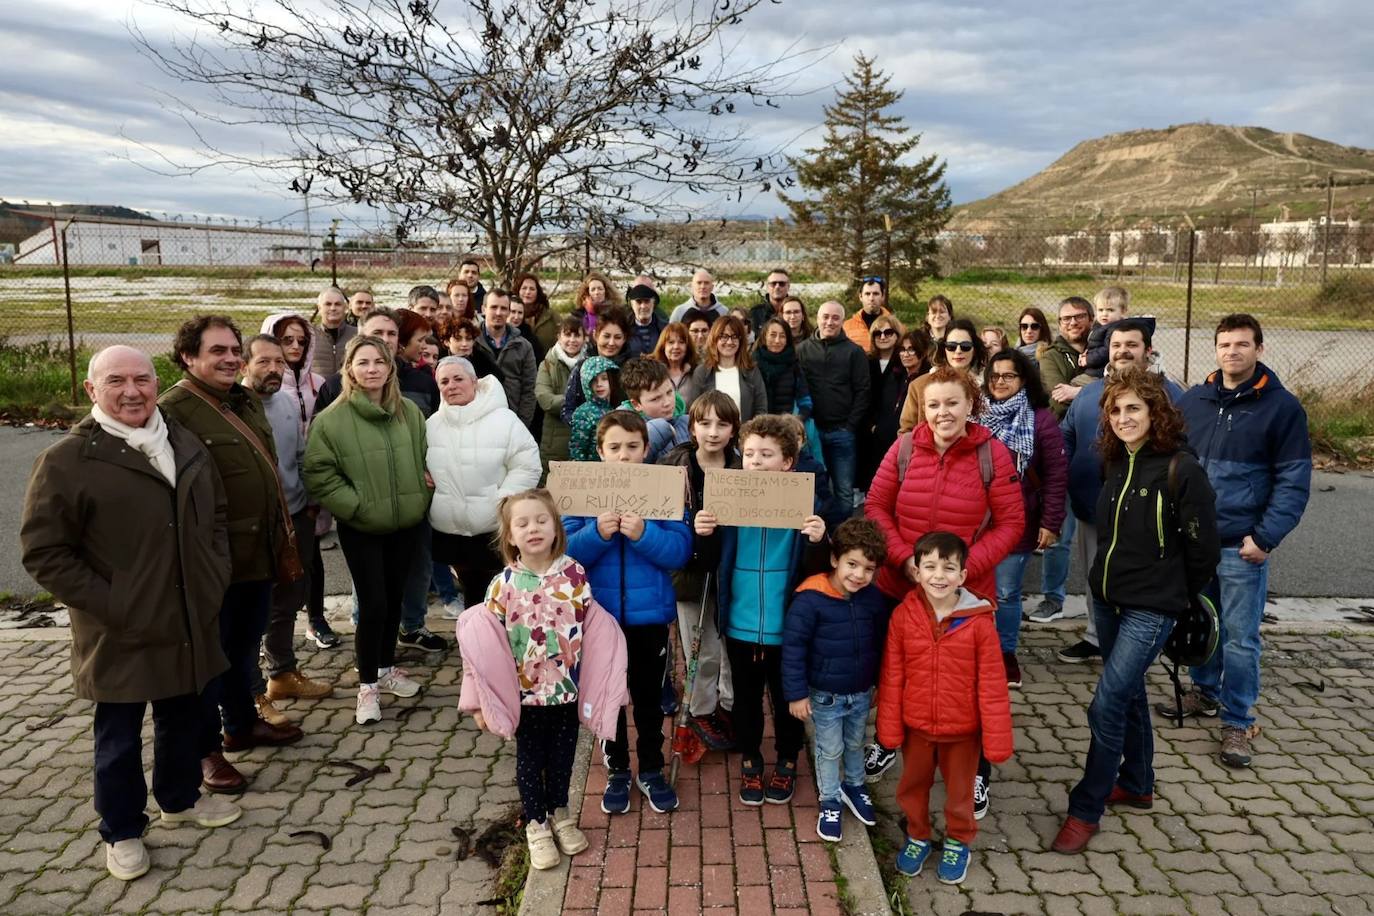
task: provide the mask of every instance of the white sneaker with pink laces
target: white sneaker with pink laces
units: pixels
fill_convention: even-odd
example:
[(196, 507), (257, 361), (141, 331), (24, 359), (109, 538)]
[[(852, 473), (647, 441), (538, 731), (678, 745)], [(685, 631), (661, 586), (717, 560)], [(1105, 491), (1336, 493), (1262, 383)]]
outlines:
[(379, 674), (377, 685), (378, 689), (403, 698), (415, 697), (421, 690), (419, 683), (411, 679), (408, 672), (400, 667), (392, 667), (389, 671)]

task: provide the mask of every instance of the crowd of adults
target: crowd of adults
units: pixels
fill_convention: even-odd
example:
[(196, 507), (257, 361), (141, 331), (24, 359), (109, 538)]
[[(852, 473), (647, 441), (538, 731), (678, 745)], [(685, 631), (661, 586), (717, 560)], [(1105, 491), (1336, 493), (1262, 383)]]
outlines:
[[(1303, 409), (1264, 363), (1261, 325), (1244, 313), (1223, 318), (1216, 331), (1217, 372), (1186, 392), (1160, 374), (1153, 350), (1154, 321), (1130, 317), (1124, 289), (1062, 300), (1054, 328), (1038, 308), (1023, 309), (1011, 334), (956, 315), (953, 301), (937, 294), (910, 328), (889, 309), (883, 278), (863, 278), (853, 310), (832, 299), (811, 307), (793, 294), (786, 269), (768, 273), (757, 304), (732, 309), (717, 299), (712, 274), (697, 270), (686, 302), (663, 304), (653, 277), (632, 277), (622, 296), (608, 275), (589, 273), (560, 316), (535, 273), (486, 289), (473, 260), (442, 288), (416, 286), (402, 308), (380, 303), (369, 289), (326, 289), (310, 311), (274, 313), (248, 338), (228, 317), (208, 315), (184, 323), (172, 345), (185, 379), (160, 395), (150, 359), (130, 347), (109, 347), (91, 358), (86, 385), (93, 412), (36, 463), (21, 527), (25, 568), (71, 610), (76, 692), (95, 702), (95, 799), (110, 872), (126, 879), (147, 870), (140, 728), (148, 702), (155, 722), (154, 794), (165, 821), (220, 826), (240, 813), (225, 797), (248, 783), (224, 754), (298, 741), (303, 733), (272, 701), (329, 696), (334, 686), (302, 674), (295, 652), (295, 618), (305, 607), (308, 637), (322, 648), (339, 644), (324, 613), (324, 550), (336, 532), (352, 582), (359, 725), (381, 719), (381, 695), (414, 696), (422, 687), (397, 661), (397, 646), (441, 652), (449, 641), (424, 625), (431, 590), (449, 619), (482, 594), (502, 563), (491, 545), (500, 497), (538, 485), (550, 462), (578, 458), (586, 427), (625, 402), (648, 419), (655, 456), (682, 462), (686, 410), (709, 392), (724, 393), (744, 421), (761, 414), (791, 414), (804, 426), (807, 458), (820, 473), (827, 524), (861, 511), (881, 527), (888, 549), (876, 583), (894, 603), (916, 582), (912, 545), (926, 533), (948, 530), (970, 543), (968, 588), (995, 600), (1007, 685), (1018, 688), (1024, 678), (1016, 655), (1027, 563), (1041, 553), (1043, 600), (1025, 619), (1042, 623), (1061, 617), (1073, 545), (1090, 585), (1088, 630), (1058, 654), (1064, 662), (1104, 661), (1089, 717), (1093, 742), (1057, 848), (1082, 848), (1109, 804), (1148, 805), (1154, 784), (1144, 674), (1194, 594), (1211, 585), (1219, 594), (1223, 641), (1213, 661), (1194, 672), (1185, 713), (1221, 717), (1220, 760), (1233, 767), (1250, 764), (1268, 557), (1297, 523), (1307, 501), (1311, 464)], [(727, 673), (705, 703), (691, 697), (693, 725), (716, 740), (729, 730)], [(897, 752), (873, 744), (865, 766), (880, 776)], [(974, 801), (986, 811), (991, 767), (982, 763)], [(680, 602), (701, 582), (686, 574)]]

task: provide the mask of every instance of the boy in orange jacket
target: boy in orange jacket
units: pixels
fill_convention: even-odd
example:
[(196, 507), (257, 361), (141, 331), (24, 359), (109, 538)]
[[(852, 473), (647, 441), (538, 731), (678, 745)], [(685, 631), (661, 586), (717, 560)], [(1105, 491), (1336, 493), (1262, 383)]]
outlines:
[(926, 534), (914, 545), (919, 588), (913, 589), (892, 614), (879, 681), (877, 738), (884, 747), (902, 747), (903, 768), (896, 796), (907, 818), (907, 841), (897, 857), (897, 870), (908, 876), (918, 875), (932, 850), (929, 797), (937, 762), (946, 786), (946, 835), (937, 873), (941, 883), (961, 884), (966, 875), (977, 824), (973, 812), (973, 789), (980, 753), (993, 763), (1005, 762), (1012, 754), (1012, 728), (1009, 699), (992, 603), (962, 588), (967, 575), (967, 544), (955, 534), (939, 531)]

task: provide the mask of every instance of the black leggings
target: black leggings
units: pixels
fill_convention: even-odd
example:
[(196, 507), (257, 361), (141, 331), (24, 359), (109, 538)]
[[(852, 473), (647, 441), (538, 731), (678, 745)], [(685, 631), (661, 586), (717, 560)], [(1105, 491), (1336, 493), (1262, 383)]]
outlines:
[[(636, 748), (640, 773), (659, 771), (664, 767), (662, 688), (669, 629), (667, 624), (624, 627), (628, 660), (627, 683), (637, 733)], [(609, 770), (629, 770), (630, 764), (626, 713), (623, 707), (619, 714), (615, 741), (608, 743), (606, 750)]]
[(556, 809), (567, 807), (570, 782), (575, 758), (579, 725), (576, 701), (551, 706), (522, 706), (519, 724), (516, 731), (516, 776), (525, 822), (546, 820)]
[(730, 662), (734, 694), (732, 717), (735, 730), (736, 748), (742, 755), (742, 762), (755, 766), (761, 766), (761, 748), (764, 726), (763, 695), (766, 686), (771, 698), (774, 719), (775, 749), (778, 762), (796, 762), (805, 740), (804, 724), (791, 714), (783, 694), (781, 672), (781, 646), (762, 645), (726, 638), (726, 648)]
[(420, 548), (425, 529), (422, 524), (380, 535), (365, 533), (340, 522), (338, 526), (339, 541), (357, 593), (359, 613), (355, 636), (355, 653), (360, 684), (376, 684), (379, 668), (389, 668), (394, 664), (395, 646), (400, 623), (402, 597), (414, 555)]

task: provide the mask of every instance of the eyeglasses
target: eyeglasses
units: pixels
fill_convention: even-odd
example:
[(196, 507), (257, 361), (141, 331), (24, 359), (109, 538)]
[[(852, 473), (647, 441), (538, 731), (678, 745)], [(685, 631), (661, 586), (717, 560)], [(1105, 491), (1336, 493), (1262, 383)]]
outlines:
[(1038, 329), (1040, 326), (1038, 322), (1023, 322), (1018, 326), (1023, 330), (1034, 329)]
[(721, 342), (729, 341), (737, 343), (740, 339), (739, 336), (732, 333), (722, 333), (718, 339)]
[(994, 373), (989, 376), (990, 381), (997, 383), (1008, 383), (1016, 380), (1020, 378), (1019, 373)]
[(896, 336), (897, 332), (893, 329), (885, 328), (874, 332), (873, 336), (883, 338)]
[(1090, 315), (1086, 312), (1080, 312), (1061, 316), (1058, 319), (1061, 324), (1075, 323), (1088, 320)]
[(956, 341), (946, 341), (943, 346), (946, 352), (953, 352), (958, 351), (969, 352), (974, 350), (974, 343), (966, 341), (954, 342)]

